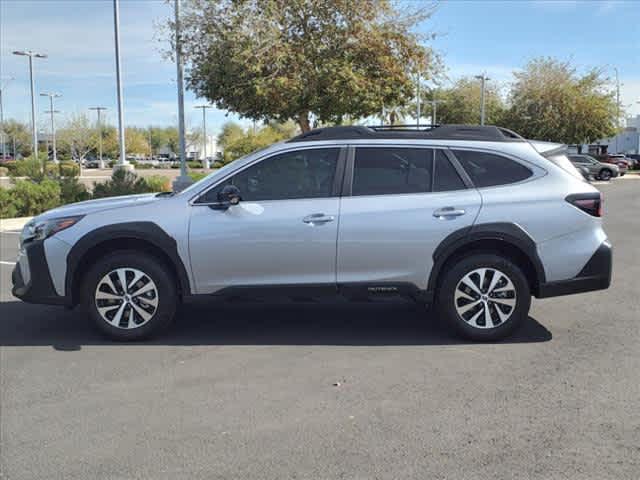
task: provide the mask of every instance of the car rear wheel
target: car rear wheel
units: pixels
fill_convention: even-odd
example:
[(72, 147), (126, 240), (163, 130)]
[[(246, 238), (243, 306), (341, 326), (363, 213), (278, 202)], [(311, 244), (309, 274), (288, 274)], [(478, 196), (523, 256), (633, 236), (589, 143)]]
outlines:
[(605, 169), (601, 171), (599, 175), (599, 179), (603, 181), (608, 181), (610, 180), (612, 176), (612, 172), (610, 170), (606, 169)]
[(506, 258), (490, 254), (479, 254), (466, 257), (458, 261), (446, 272), (439, 289), (438, 298), (439, 311), (458, 334), (466, 338), (477, 341), (489, 341), (501, 339), (512, 333), (528, 316), (531, 299), (529, 285), (520, 268)]
[(99, 330), (114, 340), (127, 341), (144, 339), (158, 333), (169, 325), (175, 313), (178, 297), (175, 286), (175, 282), (169, 269), (159, 259), (137, 252), (124, 251), (111, 253), (92, 266), (85, 276), (83, 297), (85, 306), (92, 320)]

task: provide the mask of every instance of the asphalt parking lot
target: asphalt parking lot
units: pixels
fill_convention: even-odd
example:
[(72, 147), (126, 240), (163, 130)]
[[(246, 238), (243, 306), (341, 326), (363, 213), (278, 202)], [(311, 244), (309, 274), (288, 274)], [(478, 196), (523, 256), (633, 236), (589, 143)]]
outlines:
[(81, 312), (20, 303), (10, 295), (10, 274), (16, 251), (17, 234), (0, 235), (0, 402), (0, 477), (11, 479), (179, 479), (295, 479), (640, 479), (640, 180), (621, 180), (597, 187), (605, 192), (605, 228), (614, 246), (614, 274), (612, 287), (606, 291), (533, 302), (529, 323), (510, 340), (493, 344), (469, 344), (452, 337), (437, 318), (409, 304), (210, 304), (200, 302), (184, 306), (170, 332), (146, 344), (111, 344), (90, 329)]

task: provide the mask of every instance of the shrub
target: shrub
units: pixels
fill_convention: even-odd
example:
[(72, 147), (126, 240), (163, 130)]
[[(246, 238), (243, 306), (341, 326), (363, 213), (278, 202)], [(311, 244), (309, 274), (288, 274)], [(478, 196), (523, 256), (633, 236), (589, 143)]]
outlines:
[(0, 167), (0, 176), (8, 176), (9, 172), (9, 168), (5, 167)]
[(203, 168), (203, 163), (200, 161), (188, 161), (187, 164), (188, 168), (193, 169), (199, 169)]
[(78, 164), (74, 162), (60, 162), (59, 167), (60, 175), (64, 177), (76, 177), (80, 175), (80, 168)]
[(17, 213), (10, 190), (0, 187), (0, 218), (9, 218), (16, 217)]
[(164, 192), (171, 191), (171, 187), (169, 178), (159, 175), (148, 176), (144, 179), (147, 185), (147, 192)]
[(137, 163), (135, 168), (138, 170), (148, 169), (152, 169), (154, 168), (153, 164), (148, 163), (144, 162), (146, 163)]
[(38, 183), (27, 180), (18, 180), (10, 191), (10, 196), (17, 216), (32, 216), (60, 205), (60, 185), (55, 181), (49, 179), (45, 179)]
[(37, 159), (33, 157), (28, 157), (24, 159), (14, 162), (10, 171), (10, 175), (16, 177), (27, 177), (38, 182), (43, 179), (42, 166), (41, 162)]
[(78, 202), (88, 200), (91, 198), (91, 194), (87, 189), (85, 185), (80, 183), (76, 177), (70, 177), (72, 176), (58, 179), (58, 183), (60, 187), (60, 200), (61, 204), (65, 204)]
[(103, 183), (94, 183), (93, 194), (94, 198), (101, 198), (124, 195), (136, 194), (148, 192), (148, 186), (144, 178), (140, 178), (136, 174), (125, 169), (118, 169), (113, 172), (111, 179)]

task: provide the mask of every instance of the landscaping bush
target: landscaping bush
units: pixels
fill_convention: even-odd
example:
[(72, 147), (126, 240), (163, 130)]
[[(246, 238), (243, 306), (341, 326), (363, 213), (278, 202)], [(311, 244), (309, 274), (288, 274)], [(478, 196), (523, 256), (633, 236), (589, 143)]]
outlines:
[(58, 183), (60, 187), (60, 203), (64, 205), (65, 204), (79, 202), (91, 199), (91, 195), (84, 184), (81, 184), (76, 177), (67, 177), (58, 179)]
[(94, 183), (93, 194), (94, 198), (102, 198), (115, 196), (135, 194), (148, 192), (148, 186), (144, 178), (138, 177), (136, 174), (125, 169), (118, 169), (113, 172), (111, 179), (103, 183)]
[(28, 157), (26, 158), (7, 165), (11, 165), (9, 175), (16, 177), (27, 177), (33, 180), (38, 181), (43, 178), (42, 165), (40, 161), (33, 157)]
[(166, 177), (158, 175), (155, 175), (144, 178), (147, 185), (147, 192), (164, 192), (171, 191), (170, 179)]
[(135, 170), (152, 169), (154, 168), (153, 164), (144, 162), (146, 163), (137, 163), (135, 168), (137, 169)]
[(58, 182), (48, 179), (44, 179), (40, 183), (36, 183), (29, 180), (20, 180), (16, 181), (15, 185), (9, 192), (10, 202), (15, 209), (14, 216), (32, 216), (60, 205), (60, 197), (61, 189)]
[(9, 169), (6, 167), (0, 167), (0, 177), (3, 177), (8, 176), (9, 172)]
[(16, 217), (17, 213), (10, 190), (0, 187), (0, 218), (9, 218)]
[(187, 164), (188, 168), (193, 169), (202, 169), (203, 167), (203, 163), (200, 161), (188, 161)]

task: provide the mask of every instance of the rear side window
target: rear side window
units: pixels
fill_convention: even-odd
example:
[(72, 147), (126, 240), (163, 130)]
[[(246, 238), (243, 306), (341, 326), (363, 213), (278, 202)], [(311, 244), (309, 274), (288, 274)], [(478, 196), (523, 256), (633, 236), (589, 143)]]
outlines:
[(453, 152), (460, 162), (466, 171), (476, 187), (485, 187), (512, 184), (522, 181), (530, 177), (534, 173), (526, 167), (510, 159), (495, 154), (475, 151), (455, 150)]
[(464, 183), (451, 163), (443, 151), (436, 149), (435, 154), (434, 175), (433, 192), (439, 192), (461, 190), (466, 188)]
[(396, 194), (422, 193), (430, 191), (431, 183), (433, 152), (429, 149), (393, 148), (362, 147), (356, 149), (352, 192), (353, 196)]

